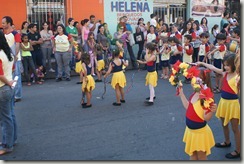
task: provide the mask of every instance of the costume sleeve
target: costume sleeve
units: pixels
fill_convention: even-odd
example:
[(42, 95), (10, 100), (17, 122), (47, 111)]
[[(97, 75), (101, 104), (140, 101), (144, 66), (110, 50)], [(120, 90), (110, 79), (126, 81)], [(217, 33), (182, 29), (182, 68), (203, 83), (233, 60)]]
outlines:
[(197, 37), (195, 32), (192, 32), (191, 36), (192, 34), (192, 39), (196, 39), (196, 37)]
[(4, 74), (3, 69), (2, 60), (0, 58), (0, 75), (3, 76)]
[(206, 44), (205, 47), (205, 53), (208, 53), (210, 51), (210, 47), (209, 44)]
[(182, 51), (183, 48), (182, 47), (179, 43), (177, 46), (178, 51)]
[(192, 55), (193, 53), (193, 48), (190, 44), (189, 46), (189, 48), (190, 49), (186, 50), (186, 52), (188, 55)]
[(219, 50), (221, 52), (225, 51), (226, 49), (225, 50), (225, 45), (220, 45)]

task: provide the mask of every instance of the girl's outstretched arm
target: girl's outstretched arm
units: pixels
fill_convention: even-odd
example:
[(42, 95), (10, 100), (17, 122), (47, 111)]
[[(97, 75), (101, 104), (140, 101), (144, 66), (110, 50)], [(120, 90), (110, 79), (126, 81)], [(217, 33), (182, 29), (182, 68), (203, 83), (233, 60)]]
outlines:
[(223, 73), (224, 73), (222, 69), (217, 68), (214, 66), (213, 65), (202, 62), (197, 62), (197, 65), (200, 66), (201, 65), (208, 68), (213, 71), (214, 71), (219, 74), (223, 75)]

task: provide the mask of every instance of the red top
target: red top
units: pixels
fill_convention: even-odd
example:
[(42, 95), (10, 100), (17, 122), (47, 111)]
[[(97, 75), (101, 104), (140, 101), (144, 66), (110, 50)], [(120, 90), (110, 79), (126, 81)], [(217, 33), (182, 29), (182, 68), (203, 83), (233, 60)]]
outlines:
[(194, 94), (190, 97), (189, 101), (189, 105), (186, 112), (186, 116), (189, 120), (197, 122), (204, 122), (204, 120), (199, 117), (195, 111), (195, 110), (192, 103), (191, 104), (191, 100)]
[(227, 80), (227, 73), (226, 73), (223, 79), (222, 88), (223, 91), (233, 94), (236, 94), (233, 90), (229, 85), (229, 84)]

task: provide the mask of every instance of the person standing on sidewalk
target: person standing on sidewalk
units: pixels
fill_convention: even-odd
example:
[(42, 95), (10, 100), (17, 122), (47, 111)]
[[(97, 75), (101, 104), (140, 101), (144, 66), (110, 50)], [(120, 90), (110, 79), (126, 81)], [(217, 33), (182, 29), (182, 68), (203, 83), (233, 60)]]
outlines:
[(52, 47), (51, 39), (53, 36), (53, 32), (48, 28), (48, 24), (49, 23), (45, 22), (41, 25), (43, 26), (43, 30), (40, 33), (41, 36), (43, 40), (43, 44), (41, 44), (41, 48), (43, 56), (43, 66), (46, 67), (46, 63), (48, 64), (48, 68), (49, 72), (54, 72), (56, 71), (52, 69), (51, 61)]
[(56, 82), (62, 81), (62, 80), (63, 66), (64, 68), (66, 79), (66, 81), (70, 81), (70, 69), (69, 64), (71, 57), (71, 52), (73, 44), (72, 45), (73, 41), (72, 36), (66, 33), (65, 27), (61, 24), (57, 26), (57, 34), (54, 36), (53, 41), (53, 52), (55, 55), (55, 56), (57, 63), (58, 69), (58, 73), (56, 78)]
[[(127, 44), (127, 49), (130, 56), (131, 61), (133, 69), (137, 69), (136, 59), (133, 51), (133, 48), (130, 44), (130, 42), (126, 42)], [(129, 20), (128, 19), (127, 16), (124, 16), (124, 18), (126, 26), (127, 31), (128, 31), (132, 32), (130, 33), (133, 34), (132, 28), (130, 24), (126, 22)]]
[(11, 53), (11, 50), (9, 46), (3, 33), (3, 32), (0, 31), (0, 119), (1, 123), (0, 123), (2, 131), (1, 130), (2, 138), (2, 142), (0, 148), (0, 155), (4, 155), (4, 154), (12, 152), (15, 141), (15, 126), (16, 128), (15, 117), (14, 112), (12, 107), (13, 101), (14, 90), (11, 87), (14, 82), (13, 79), (12, 74), (12, 70), (14, 62), (14, 58)]
[(13, 22), (12, 18), (8, 16), (4, 16), (2, 19), (2, 26), (4, 31), (5, 37), (9, 46), (11, 49), (14, 56), (15, 61), (14, 66), (15, 64), (15, 69), (13, 73), (13, 76), (18, 76), (18, 80), (15, 88), (14, 95), (15, 102), (21, 101), (22, 95), (22, 88), (21, 71), (21, 57), (19, 49), (21, 41), (21, 35), (16, 31), (12, 28)]

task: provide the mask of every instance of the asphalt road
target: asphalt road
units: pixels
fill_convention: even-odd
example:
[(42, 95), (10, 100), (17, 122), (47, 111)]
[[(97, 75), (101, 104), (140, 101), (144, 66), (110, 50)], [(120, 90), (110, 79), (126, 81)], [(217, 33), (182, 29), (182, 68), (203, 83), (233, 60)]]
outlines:
[[(146, 71), (126, 71), (127, 85), (125, 92), (131, 84), (131, 80), (133, 73), (135, 73), (133, 86), (126, 95), (126, 103), (119, 107), (116, 107), (111, 104), (115, 101), (115, 93), (110, 84), (107, 84), (107, 90), (103, 100), (99, 99), (104, 91), (104, 83), (96, 83), (96, 87), (93, 93), (92, 104), (92, 108), (84, 109), (80, 106), (81, 92), (81, 86), (76, 84), (79, 77), (72, 77), (70, 82), (65, 81), (57, 82), (53, 79), (49, 79), (42, 85), (23, 86), (23, 98), (21, 102), (16, 103), (15, 109), (18, 126), (18, 143), (12, 153), (0, 157), (3, 160), (188, 160), (189, 156), (184, 151), (185, 144), (182, 141), (185, 128), (185, 111), (181, 102), (180, 98), (175, 96), (175, 88), (166, 80), (159, 79), (156, 89), (156, 99), (153, 106), (144, 106), (144, 99), (149, 96), (149, 89), (144, 85), (145, 79)], [(224, 149), (212, 148), (212, 154), (207, 158), (210, 160), (227, 160), (224, 155), (234, 150), (234, 139), (231, 131), (231, 135), (232, 147)], [(216, 142), (224, 141), (222, 129), (220, 121), (214, 116), (209, 123), (215, 137)], [(184, 92), (188, 96), (193, 92), (189, 84), (184, 86)], [(214, 99), (218, 102), (220, 94), (216, 94)]]

